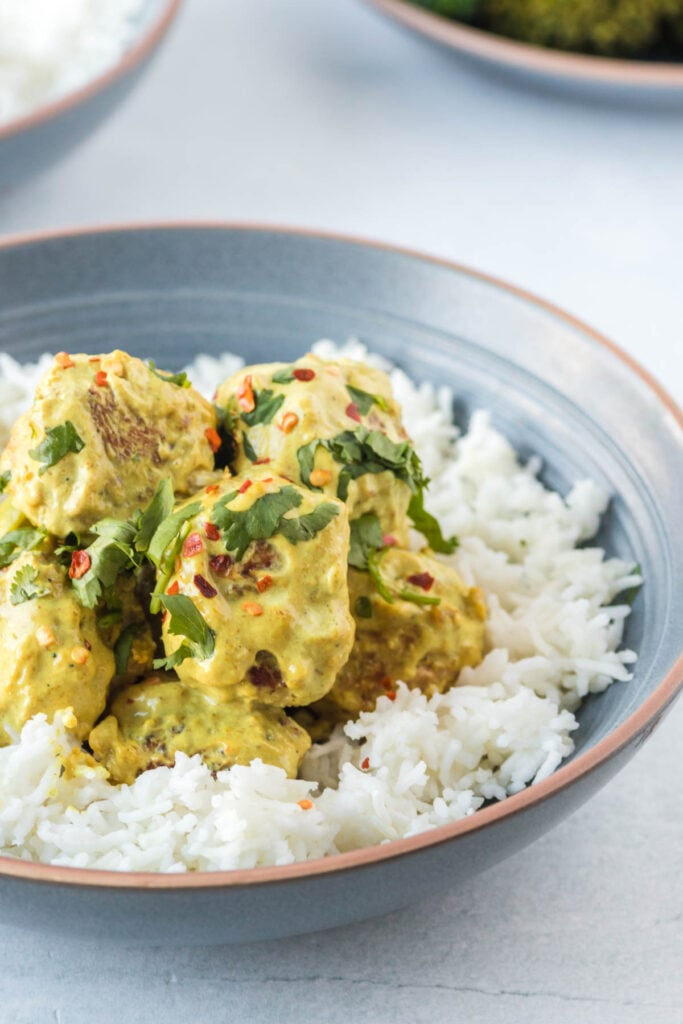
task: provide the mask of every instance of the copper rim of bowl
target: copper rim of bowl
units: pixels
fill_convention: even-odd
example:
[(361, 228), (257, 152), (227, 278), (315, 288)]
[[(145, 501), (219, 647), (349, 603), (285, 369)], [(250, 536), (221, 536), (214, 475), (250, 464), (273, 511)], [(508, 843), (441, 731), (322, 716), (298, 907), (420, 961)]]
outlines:
[(461, 23), (418, 7), (409, 0), (369, 0), (381, 11), (408, 27), (453, 49), (512, 68), (587, 82), (611, 84), (615, 86), (639, 86), (656, 89), (683, 88), (683, 63), (663, 62), (649, 62), (633, 59), (603, 57), (556, 50), (514, 40)]
[(166, 0), (160, 13), (146, 31), (127, 49), (115, 64), (80, 87), (51, 102), (42, 105), (27, 114), (0, 125), (0, 143), (4, 139), (33, 129), (39, 125), (65, 114), (102, 91), (121, 78), (152, 53), (170, 27), (179, 11), (182, 0)]
[[(123, 872), (90, 868), (64, 867), (0, 856), (0, 876), (37, 882), (119, 889), (198, 889), (260, 885), (287, 882), (370, 866), (447, 842), (467, 833), (482, 830), (515, 813), (539, 804), (588, 774), (616, 754), (641, 734), (646, 738), (683, 687), (683, 650), (662, 681), (636, 712), (588, 751), (557, 770), (545, 780), (461, 820), (440, 826), (415, 836), (318, 859), (279, 866), (176, 874), (145, 872)], [(683, 411), (659, 383), (635, 360), (614, 343), (581, 321), (552, 304), (523, 289), (464, 265), (407, 248), (349, 235), (284, 226), (233, 222), (178, 221), (140, 223), (40, 232), (9, 236), (0, 242), (0, 250), (54, 240), (106, 233), (173, 230), (242, 231), (298, 236), (371, 248), (437, 265), (500, 289), (555, 316), (608, 350), (642, 379), (683, 431)]]

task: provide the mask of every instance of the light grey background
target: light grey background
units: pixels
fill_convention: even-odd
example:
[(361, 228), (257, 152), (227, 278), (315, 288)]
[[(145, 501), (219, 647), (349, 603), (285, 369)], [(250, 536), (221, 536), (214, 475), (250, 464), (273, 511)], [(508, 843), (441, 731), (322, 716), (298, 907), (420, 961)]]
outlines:
[[(562, 305), (612, 337), (683, 400), (681, 273), (683, 266), (683, 115), (580, 104), (518, 89), (466, 69), (449, 56), (418, 42), (352, 0), (186, 0), (184, 14), (150, 74), (124, 108), (82, 148), (45, 177), (0, 196), (0, 230), (4, 234), (83, 224), (169, 219), (248, 220), (334, 229), (423, 249), (504, 277)], [(631, 765), (586, 807), (545, 839), (475, 881), (471, 888), (382, 920), (321, 935), (240, 948), (167, 949), (128, 950), (18, 932), (1, 925), (0, 1021), (15, 1024), (100, 1024), (249, 1022), (467, 1022), (487, 1024), (682, 1024), (683, 895), (680, 732), (683, 726), (683, 705), (678, 706)]]

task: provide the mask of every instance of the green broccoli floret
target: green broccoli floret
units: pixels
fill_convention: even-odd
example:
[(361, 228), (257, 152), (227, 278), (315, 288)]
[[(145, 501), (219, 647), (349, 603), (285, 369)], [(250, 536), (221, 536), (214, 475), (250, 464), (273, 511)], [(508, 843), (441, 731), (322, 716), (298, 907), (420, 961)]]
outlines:
[(683, 17), (683, 0), (482, 0), (482, 19), (484, 26), (497, 33), (539, 45), (611, 56), (626, 56), (647, 52), (659, 42), (672, 21)]

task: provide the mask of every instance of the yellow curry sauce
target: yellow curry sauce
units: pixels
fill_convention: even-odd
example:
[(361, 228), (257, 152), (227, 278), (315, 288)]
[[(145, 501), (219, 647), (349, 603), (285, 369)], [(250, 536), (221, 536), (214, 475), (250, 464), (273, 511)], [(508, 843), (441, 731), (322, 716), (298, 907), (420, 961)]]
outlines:
[[(328, 736), (334, 725), (373, 707), (379, 695), (393, 696), (397, 679), (430, 695), (453, 686), (462, 667), (483, 658), (485, 607), (479, 590), (466, 587), (452, 567), (434, 557), (455, 547), (424, 508), (425, 479), (385, 373), (350, 360), (324, 361), (310, 353), (295, 362), (250, 366), (218, 386), (215, 407), (204, 400), (181, 374), (167, 374), (121, 351), (96, 356), (59, 354), (38, 387), (33, 407), (17, 421), (0, 461), (0, 481), (6, 495), (0, 506), (0, 639), (6, 662), (0, 689), (0, 745), (7, 744), (31, 716), (72, 707), (78, 734), (115, 782), (131, 783), (140, 772), (198, 753), (212, 771), (260, 758), (294, 777), (311, 740)], [(422, 533), (427, 545), (419, 551), (409, 549), (412, 527)]]

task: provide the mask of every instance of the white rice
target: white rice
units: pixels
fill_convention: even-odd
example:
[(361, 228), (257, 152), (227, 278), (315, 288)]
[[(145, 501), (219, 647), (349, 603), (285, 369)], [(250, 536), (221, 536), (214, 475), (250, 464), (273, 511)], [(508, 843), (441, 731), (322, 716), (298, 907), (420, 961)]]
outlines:
[[(198, 757), (177, 756), (175, 766), (143, 773), (132, 786), (110, 786), (98, 771), (81, 769), (76, 779), (61, 771), (65, 757), (76, 744), (67, 727), (70, 714), (58, 715), (51, 725), (40, 715), (28, 723), (12, 745), (0, 750), (0, 852), (25, 859), (101, 869), (168, 871), (231, 869), (296, 862), (404, 837), (474, 813), (486, 800), (501, 799), (547, 777), (573, 749), (572, 733), (578, 726), (574, 713), (586, 693), (603, 691), (611, 682), (628, 680), (635, 653), (618, 649), (629, 605), (610, 605), (616, 595), (641, 581), (632, 566), (595, 548), (575, 546), (594, 535), (609, 499), (596, 484), (582, 480), (564, 499), (538, 482), (539, 462), (521, 466), (510, 444), (491, 427), (487, 413), (477, 412), (460, 440), (451, 420), (451, 392), (413, 383), (398, 369), (390, 371), (395, 393), (403, 405), (405, 422), (431, 478), (429, 507), (461, 544), (450, 560), (468, 583), (483, 587), (490, 612), (487, 656), (479, 667), (462, 671), (456, 688), (428, 700), (400, 684), (395, 702), (380, 697), (378, 706), (306, 756), (300, 780), (291, 780), (278, 768), (255, 762), (211, 775)], [(39, 369), (20, 367), (7, 356), (0, 356), (0, 407), (5, 428), (29, 402)], [(218, 381), (239, 367), (241, 360), (228, 355), (218, 359), (202, 355), (189, 370), (199, 389), (210, 395)], [(341, 349), (322, 341), (314, 349), (322, 356), (348, 355), (386, 366), (355, 341)]]
[(116, 62), (133, 40), (145, 0), (0, 0), (0, 125), (19, 117), (84, 85)]

